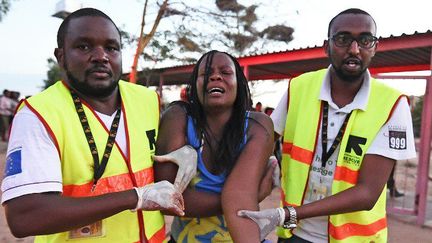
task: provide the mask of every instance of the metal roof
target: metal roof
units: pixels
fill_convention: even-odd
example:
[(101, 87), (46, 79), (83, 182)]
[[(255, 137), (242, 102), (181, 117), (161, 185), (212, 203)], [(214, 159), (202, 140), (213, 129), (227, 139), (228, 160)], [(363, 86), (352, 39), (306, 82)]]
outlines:
[[(431, 53), (432, 47), (432, 31), (429, 30), (423, 33), (403, 34), (399, 36), (380, 37), (377, 51), (369, 68), (372, 74), (393, 72), (431, 70), (432, 66), (431, 61), (432, 57)], [(322, 46), (311, 47), (295, 49), (285, 51), (255, 55), (245, 56), (237, 58), (243, 68), (249, 80), (282, 79), (294, 77), (302, 73), (327, 67), (329, 62)], [(188, 79), (193, 68), (193, 65), (186, 65), (151, 70), (149, 86), (159, 86), (161, 81), (163, 85), (174, 85), (187, 83)]]

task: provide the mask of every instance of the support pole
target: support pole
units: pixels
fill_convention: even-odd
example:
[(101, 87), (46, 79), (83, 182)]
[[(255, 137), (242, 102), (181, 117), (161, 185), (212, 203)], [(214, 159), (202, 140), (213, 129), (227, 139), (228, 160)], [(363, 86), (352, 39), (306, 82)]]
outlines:
[(417, 225), (424, 225), (426, 216), (427, 197), (428, 187), (428, 176), (429, 172), (430, 156), (432, 133), (432, 52), (431, 50), (430, 67), (431, 72), (426, 82), (426, 87), (425, 94), (423, 100), (423, 106), (421, 124), (421, 130), (420, 145), (418, 161), (419, 161), (417, 174), (419, 179), (416, 186), (415, 208), (418, 213), (417, 216)]

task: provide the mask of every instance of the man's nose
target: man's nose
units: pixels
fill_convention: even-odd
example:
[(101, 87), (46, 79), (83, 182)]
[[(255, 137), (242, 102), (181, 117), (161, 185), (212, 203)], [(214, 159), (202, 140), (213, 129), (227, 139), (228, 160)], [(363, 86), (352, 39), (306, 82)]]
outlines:
[(349, 52), (350, 53), (355, 55), (359, 54), (360, 50), (359, 44), (358, 44), (357, 40), (353, 40), (350, 45), (348, 50)]
[(95, 47), (93, 51), (92, 52), (91, 60), (97, 62), (101, 62), (105, 63), (109, 62), (109, 60), (108, 55), (103, 47)]

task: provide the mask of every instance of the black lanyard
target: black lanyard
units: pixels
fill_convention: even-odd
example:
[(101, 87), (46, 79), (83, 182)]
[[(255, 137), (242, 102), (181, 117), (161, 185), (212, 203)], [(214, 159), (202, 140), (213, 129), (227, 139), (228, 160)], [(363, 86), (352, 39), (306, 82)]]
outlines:
[(116, 112), (116, 114), (111, 126), (104, 153), (100, 165), (99, 162), (99, 158), (97, 149), (94, 138), (92, 134), (91, 130), (80, 99), (74, 91), (70, 89), (71, 94), (75, 105), (76, 111), (78, 115), (84, 132), (91, 152), (93, 158), (94, 166), (93, 186), (91, 190), (94, 190), (98, 181), (102, 176), (104, 172), (110, 156), (112, 148), (115, 142), (115, 138), (117, 133), (121, 112), (120, 107)]
[(334, 152), (340, 143), (342, 139), (347, 124), (350, 116), (351, 112), (346, 116), (344, 121), (335, 139), (328, 152), (327, 151), (327, 138), (328, 116), (328, 103), (324, 100), (323, 109), (322, 127), (321, 129), (322, 151), (321, 161), (322, 163), (322, 167), (325, 167), (327, 161)]

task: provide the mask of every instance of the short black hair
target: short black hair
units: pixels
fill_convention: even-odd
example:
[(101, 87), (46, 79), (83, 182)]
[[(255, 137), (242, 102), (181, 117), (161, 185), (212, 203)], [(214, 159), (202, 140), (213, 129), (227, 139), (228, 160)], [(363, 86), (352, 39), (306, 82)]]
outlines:
[(331, 19), (331, 20), (328, 26), (328, 32), (327, 36), (330, 37), (330, 31), (333, 24), (336, 19), (340, 16), (346, 14), (361, 14), (369, 16), (373, 20), (376, 30), (377, 26), (376, 23), (373, 17), (367, 12), (363, 10), (356, 8), (349, 8), (351, 9), (347, 9), (341, 12)]
[(272, 113), (274, 110), (275, 109), (271, 107), (267, 107), (264, 109), (264, 113), (266, 114), (271, 111)]
[(65, 36), (68, 30), (69, 25), (70, 21), (77, 18), (90, 16), (91, 17), (102, 17), (110, 21), (115, 27), (119, 34), (121, 40), (121, 35), (120, 31), (117, 26), (111, 18), (100, 10), (92, 8), (82, 8), (68, 15), (61, 24), (58, 30), (57, 35), (57, 42), (58, 48), (63, 48), (64, 44)]

